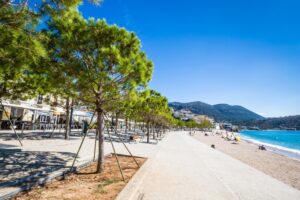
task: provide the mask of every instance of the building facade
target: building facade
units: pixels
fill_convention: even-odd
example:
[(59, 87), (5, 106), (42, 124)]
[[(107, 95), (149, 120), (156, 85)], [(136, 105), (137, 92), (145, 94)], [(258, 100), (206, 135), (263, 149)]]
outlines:
[[(58, 125), (65, 126), (66, 118), (66, 110), (64, 107), (65, 102), (62, 99), (60, 104), (57, 103), (57, 99), (49, 96), (44, 97), (39, 95), (37, 98), (32, 99), (23, 101), (21, 100), (3, 100), (2, 103), (4, 107), (0, 107), (0, 129), (10, 129), (10, 124), (9, 119), (17, 129), (41, 129), (52, 128)], [(72, 121), (72, 126), (81, 126), (83, 120), (90, 120), (93, 113), (88, 110), (84, 108), (74, 106), (73, 110)]]

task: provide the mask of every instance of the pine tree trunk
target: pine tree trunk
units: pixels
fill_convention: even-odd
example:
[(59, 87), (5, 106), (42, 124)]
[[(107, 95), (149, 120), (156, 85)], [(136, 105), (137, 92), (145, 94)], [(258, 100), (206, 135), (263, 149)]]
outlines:
[(103, 112), (102, 110), (98, 108), (97, 111), (97, 121), (98, 139), (99, 139), (98, 146), (98, 154), (97, 169), (97, 173), (101, 173), (103, 169), (104, 157), (104, 133), (103, 125), (104, 127), (103, 116)]
[(150, 143), (150, 123), (148, 120), (147, 125), (147, 143)]
[(152, 127), (153, 140), (155, 140), (155, 132), (156, 132), (155, 128), (155, 124), (153, 122)]
[(128, 117), (128, 123), (127, 121), (128, 125), (128, 131), (132, 131), (132, 128), (130, 119)]
[(112, 115), (111, 120), (111, 132), (113, 132), (114, 118)]
[(116, 126), (115, 124), (116, 128), (115, 126), (116, 129), (115, 134), (117, 134), (118, 126), (118, 114), (116, 112)]
[(70, 109), (69, 122), (69, 135), (71, 135), (72, 125), (73, 121), (72, 123), (73, 113), (73, 98), (71, 101), (71, 105), (69, 109)]
[(128, 128), (128, 118), (126, 116), (125, 121), (125, 134), (127, 134)]
[(70, 100), (68, 96), (66, 99), (66, 116), (65, 131), (65, 139), (68, 139), (69, 137), (69, 130), (70, 114), (70, 107), (69, 102)]

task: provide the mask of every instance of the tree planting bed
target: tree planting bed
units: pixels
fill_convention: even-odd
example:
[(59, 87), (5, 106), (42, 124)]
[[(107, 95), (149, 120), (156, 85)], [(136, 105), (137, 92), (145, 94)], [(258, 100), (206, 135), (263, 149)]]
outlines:
[[(69, 175), (54, 181), (42, 187), (40, 186), (36, 187), (29, 191), (24, 192), (14, 197), (13, 199), (18, 200), (36, 200), (45, 199), (49, 200), (66, 199), (78, 200), (87, 199), (99, 199), (104, 200), (115, 199), (116, 197), (126, 185), (131, 178), (137, 171), (139, 169), (137, 165), (134, 161), (132, 157), (121, 155), (118, 156), (123, 172), (126, 182), (124, 182), (120, 173), (115, 156), (114, 155), (110, 155), (105, 158), (104, 168), (103, 172), (99, 174), (95, 173), (97, 164), (93, 163), (79, 170), (77, 173)], [(135, 157), (135, 158), (141, 166), (145, 162), (146, 158)]]

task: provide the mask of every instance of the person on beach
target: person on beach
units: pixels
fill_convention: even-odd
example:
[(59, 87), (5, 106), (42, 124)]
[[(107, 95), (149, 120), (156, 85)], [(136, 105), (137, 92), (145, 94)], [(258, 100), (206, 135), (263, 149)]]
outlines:
[(235, 136), (234, 140), (237, 142), (240, 142), (240, 137), (239, 136)]

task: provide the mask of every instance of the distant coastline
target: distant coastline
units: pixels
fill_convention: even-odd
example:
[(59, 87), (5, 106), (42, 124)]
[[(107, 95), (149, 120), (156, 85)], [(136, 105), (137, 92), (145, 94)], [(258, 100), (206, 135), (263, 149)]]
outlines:
[(178, 102), (169, 102), (169, 106), (175, 111), (173, 112), (188, 111), (192, 113), (190, 114), (204, 115), (210, 118), (214, 119), (215, 122), (222, 123), (229, 123), (237, 126), (241, 129), (243, 127), (247, 128), (256, 127), (257, 129), (266, 130), (270, 129), (275, 130), (300, 130), (300, 115), (279, 117), (267, 118), (264, 117), (244, 107), (237, 105), (220, 104), (212, 105), (199, 101), (184, 103)]
[(242, 136), (242, 139), (247, 142), (252, 144), (259, 145), (263, 145), (267, 147), (267, 150), (271, 151), (271, 152), (285, 156), (290, 158), (297, 159), (299, 162), (300, 160), (300, 151), (298, 150), (287, 148), (281, 146), (275, 145), (273, 145), (269, 143), (260, 142), (260, 141), (252, 139)]
[[(299, 143), (299, 145), (295, 144), (298, 140), (299, 142), (300, 140), (300, 131), (282, 130), (261, 130), (257, 131), (251, 130), (253, 131), (250, 130), (246, 131), (241, 131), (240, 134), (243, 140), (249, 143), (252, 143), (258, 145), (262, 145), (266, 146), (269, 151), (282, 155), (299, 160), (300, 160), (300, 142)], [(270, 134), (273, 132), (275, 134)], [(268, 133), (267, 135), (263, 133)], [(255, 134), (250, 134), (253, 133)]]

